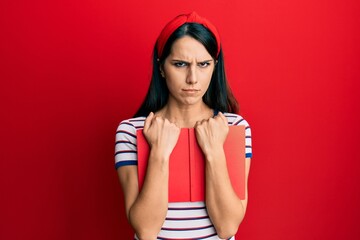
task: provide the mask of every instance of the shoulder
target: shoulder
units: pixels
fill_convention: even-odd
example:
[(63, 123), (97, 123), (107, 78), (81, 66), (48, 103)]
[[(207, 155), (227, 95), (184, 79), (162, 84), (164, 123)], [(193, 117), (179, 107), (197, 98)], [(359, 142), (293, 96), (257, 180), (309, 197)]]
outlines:
[(123, 130), (133, 132), (137, 130), (138, 129), (142, 129), (144, 126), (144, 122), (146, 118), (144, 117), (138, 117), (134, 118), (131, 118), (123, 120), (122, 120), (118, 126), (117, 131), (119, 131)]
[(249, 127), (249, 123), (240, 115), (233, 113), (229, 113), (225, 112), (223, 113), (225, 117), (226, 117), (228, 121), (228, 125), (243, 125), (247, 127)]
[(126, 139), (134, 141), (136, 138), (136, 131), (139, 129), (143, 129), (144, 125), (145, 117), (137, 117), (135, 118), (126, 119), (122, 121), (121, 121), (117, 128), (116, 133), (116, 139)]

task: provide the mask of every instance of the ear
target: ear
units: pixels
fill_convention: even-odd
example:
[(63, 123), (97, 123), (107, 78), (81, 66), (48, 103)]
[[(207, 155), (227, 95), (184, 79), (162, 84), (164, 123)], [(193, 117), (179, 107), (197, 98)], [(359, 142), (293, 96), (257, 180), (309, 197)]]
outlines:
[(162, 77), (165, 78), (165, 74), (163, 69), (163, 65), (161, 63), (159, 69)]
[(214, 59), (214, 63), (213, 74), (215, 71), (217, 63), (218, 65), (218, 60), (216, 59)]

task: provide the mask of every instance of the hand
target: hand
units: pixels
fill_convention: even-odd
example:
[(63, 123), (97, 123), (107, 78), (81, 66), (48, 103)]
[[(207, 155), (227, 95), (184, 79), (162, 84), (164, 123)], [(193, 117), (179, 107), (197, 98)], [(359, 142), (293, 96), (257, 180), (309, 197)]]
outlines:
[(223, 150), (223, 145), (226, 139), (227, 135), (229, 131), (228, 122), (225, 116), (219, 111), (218, 115), (213, 118), (206, 120), (198, 121), (195, 125), (195, 130), (197, 141), (205, 156), (213, 155), (213, 154)]
[(166, 119), (159, 116), (155, 116), (153, 112), (151, 112), (145, 121), (144, 126), (143, 132), (146, 139), (151, 149), (155, 149), (160, 151), (163, 155), (165, 157), (168, 159), (176, 144), (180, 134), (180, 128), (175, 124), (170, 122)]

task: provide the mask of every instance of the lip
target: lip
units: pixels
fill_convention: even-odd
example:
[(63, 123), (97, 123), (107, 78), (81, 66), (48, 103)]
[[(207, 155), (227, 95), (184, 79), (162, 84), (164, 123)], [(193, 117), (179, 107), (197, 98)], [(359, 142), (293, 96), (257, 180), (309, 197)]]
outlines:
[(182, 91), (189, 92), (197, 92), (201, 90), (197, 89), (182, 89)]

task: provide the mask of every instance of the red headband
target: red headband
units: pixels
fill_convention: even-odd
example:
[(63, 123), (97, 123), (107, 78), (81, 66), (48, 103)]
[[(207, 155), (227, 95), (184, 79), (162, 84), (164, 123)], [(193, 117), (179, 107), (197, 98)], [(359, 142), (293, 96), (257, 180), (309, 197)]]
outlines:
[(158, 57), (160, 58), (163, 52), (163, 49), (168, 39), (173, 32), (182, 25), (186, 23), (197, 23), (201, 24), (209, 30), (215, 37), (217, 44), (217, 56), (219, 55), (220, 51), (220, 38), (218, 33), (217, 30), (214, 25), (210, 23), (207, 19), (201, 17), (194, 12), (191, 12), (193, 13), (180, 15), (175, 18), (168, 23), (164, 28), (160, 34), (157, 41), (157, 47)]

